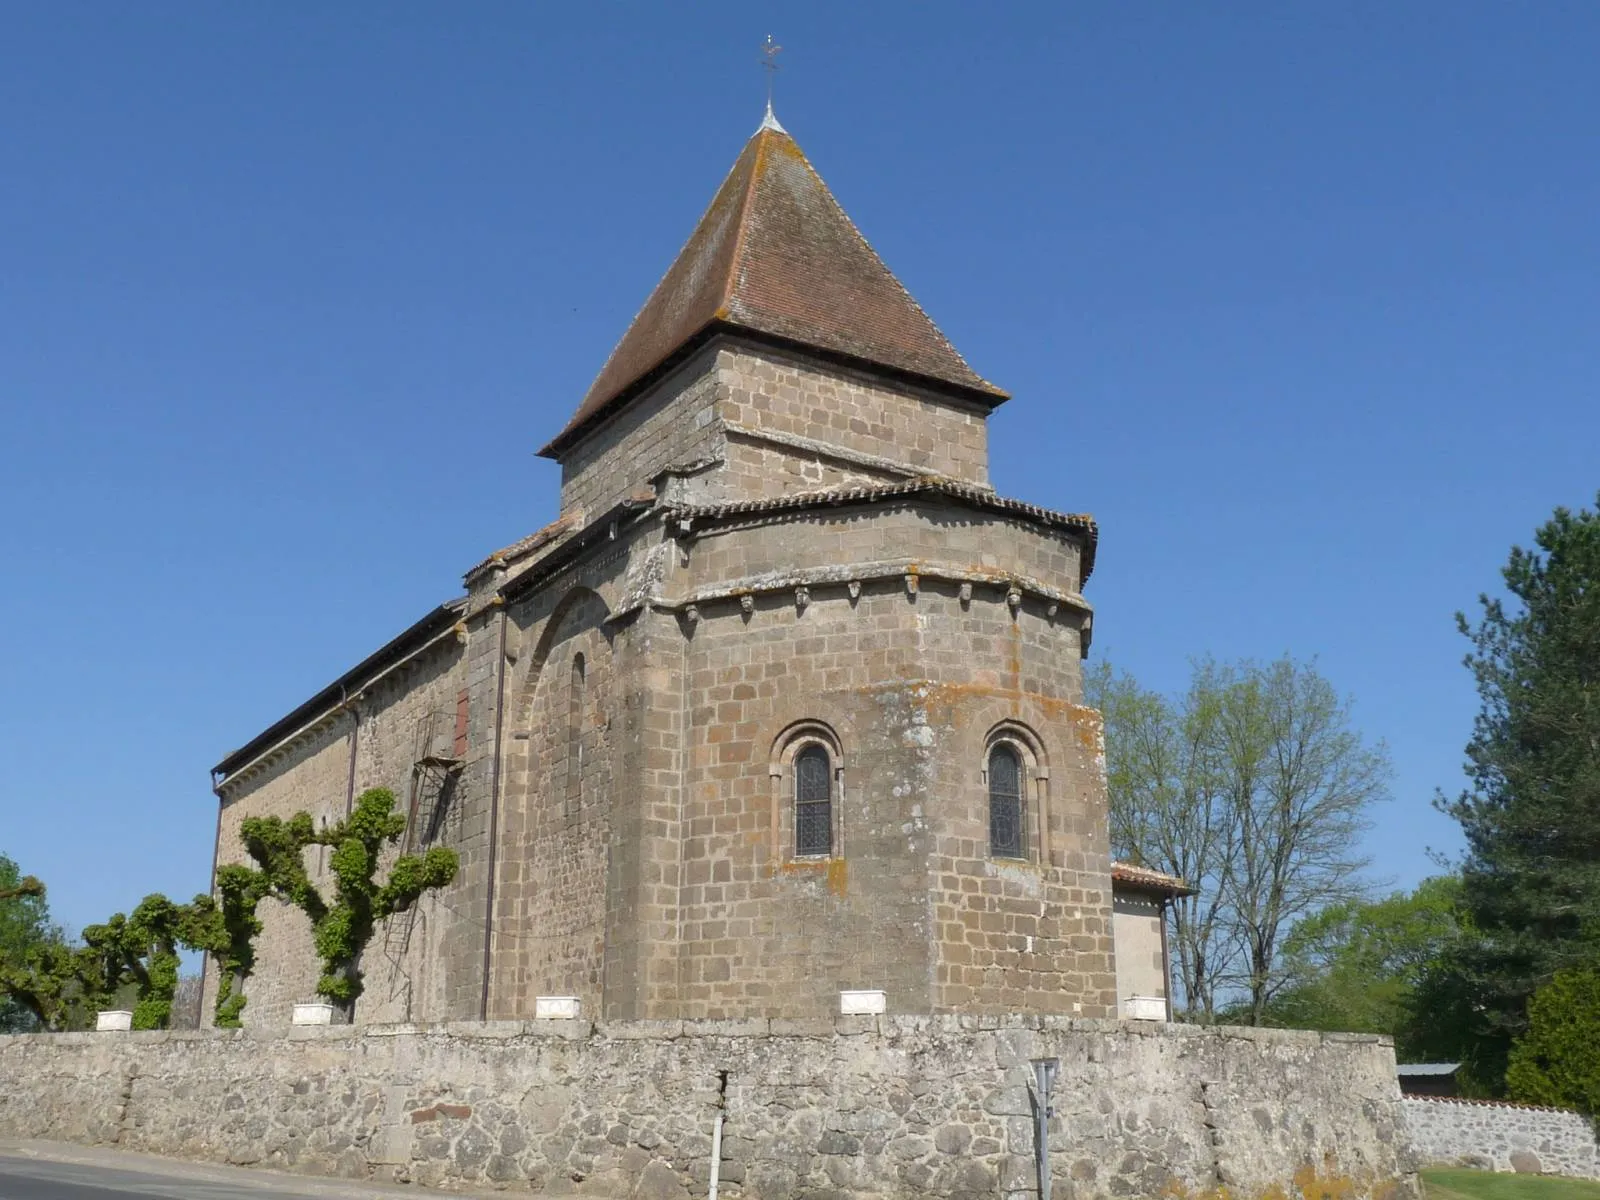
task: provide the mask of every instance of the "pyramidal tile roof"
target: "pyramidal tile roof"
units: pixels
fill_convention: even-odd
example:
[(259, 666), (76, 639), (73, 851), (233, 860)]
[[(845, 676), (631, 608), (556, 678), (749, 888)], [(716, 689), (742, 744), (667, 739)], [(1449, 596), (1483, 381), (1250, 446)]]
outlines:
[(870, 247), (799, 148), (770, 112), (743, 150), (688, 241), (622, 337), (568, 425), (540, 453), (558, 455), (593, 420), (629, 399), (636, 385), (717, 328), (740, 329), (940, 384), (993, 406), (1008, 396), (974, 372)]

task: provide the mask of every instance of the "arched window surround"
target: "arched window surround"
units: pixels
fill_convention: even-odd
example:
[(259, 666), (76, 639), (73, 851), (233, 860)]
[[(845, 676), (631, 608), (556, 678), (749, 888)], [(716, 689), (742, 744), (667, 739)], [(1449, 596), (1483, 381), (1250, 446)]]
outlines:
[[(772, 808), (772, 837), (778, 861), (798, 864), (827, 862), (844, 857), (842, 812), (844, 796), (844, 759), (839, 740), (831, 727), (819, 721), (807, 720), (790, 725), (775, 741), (769, 762)], [(820, 754), (827, 758), (827, 849), (815, 848), (819, 840), (814, 822), (808, 822), (808, 831), (801, 830), (801, 808), (806, 805), (815, 813), (815, 774), (807, 778), (809, 800), (802, 796), (802, 760), (814, 763)], [(808, 841), (802, 838), (803, 831), (812, 835)]]
[[(1008, 720), (994, 727), (985, 738), (979, 775), (982, 788), (983, 833), (988, 857), (1001, 862), (1030, 862), (1041, 865), (1049, 864), (1049, 768), (1039, 740), (1032, 730)], [(1006, 779), (995, 777), (995, 756), (997, 752), (1011, 756), (1018, 768), (1014, 796), (1017, 808), (1015, 829), (1010, 845), (996, 845), (996, 821), (995, 804), (1004, 797), (996, 793), (997, 787), (1005, 790)]]

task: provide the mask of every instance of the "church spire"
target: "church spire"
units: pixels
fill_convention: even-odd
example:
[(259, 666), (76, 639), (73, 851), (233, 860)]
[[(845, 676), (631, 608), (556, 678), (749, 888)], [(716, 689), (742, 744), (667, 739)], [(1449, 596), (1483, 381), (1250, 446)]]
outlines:
[(558, 458), (592, 422), (617, 408), (719, 331), (736, 333), (913, 380), (991, 407), (1005, 400), (1007, 394), (975, 373), (870, 247), (770, 108), (684, 247), (624, 334), (570, 422), (540, 453)]
[(767, 88), (765, 116), (757, 131), (770, 129), (781, 133), (785, 131), (775, 118), (773, 104), (776, 74), (779, 68), (776, 56), (783, 48), (776, 44), (772, 35), (768, 34), (764, 43), (762, 65), (766, 76)]

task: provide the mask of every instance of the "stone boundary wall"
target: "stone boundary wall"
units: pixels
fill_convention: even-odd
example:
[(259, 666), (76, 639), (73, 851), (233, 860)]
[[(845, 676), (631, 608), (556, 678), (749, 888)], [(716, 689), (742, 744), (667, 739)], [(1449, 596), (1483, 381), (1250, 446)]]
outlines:
[(1354, 1180), (1354, 1195), (1417, 1194), (1389, 1041), (1375, 1037), (1028, 1017), (893, 1017), (790, 1021), (468, 1023), (304, 1029), (274, 1036), (248, 1031), (0, 1036), (0, 1136), (115, 1145), (136, 1151), (353, 1178), (645, 1200), (682, 1200), (706, 1194), (714, 1124), (722, 1111), (721, 1195), (736, 1200), (1023, 1197), (1036, 1194), (1030, 1058), (1060, 1058), (1049, 1144), (1055, 1195), (1073, 1200), (1208, 1192), (1224, 1185), (1238, 1198), (1291, 1187), (1297, 1173)]
[(1548, 1174), (1600, 1179), (1600, 1156), (1593, 1123), (1581, 1114), (1559, 1109), (1455, 1098), (1408, 1096), (1403, 1099), (1405, 1118), (1419, 1162), (1424, 1165), (1466, 1166), (1489, 1170)]

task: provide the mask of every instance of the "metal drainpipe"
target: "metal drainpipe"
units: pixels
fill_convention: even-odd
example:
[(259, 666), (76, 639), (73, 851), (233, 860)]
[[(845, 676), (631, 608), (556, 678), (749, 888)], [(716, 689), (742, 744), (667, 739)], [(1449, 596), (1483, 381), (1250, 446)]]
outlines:
[(726, 1106), (726, 1095), (729, 1071), (724, 1070), (719, 1073), (720, 1081), (718, 1101), (715, 1119), (709, 1170), (708, 1200), (718, 1200), (722, 1140)]
[[(218, 813), (208, 885), (208, 891), (213, 896), (217, 895), (216, 879), (220, 853), (221, 821), (222, 813), (225, 803), (218, 789), (216, 775), (213, 771), (213, 790), (218, 799)], [(209, 974), (211, 963), (211, 954), (208, 949), (202, 955), (200, 1028), (206, 1027), (206, 1011), (204, 1006), (205, 992), (205, 981)]]
[(486, 904), (482, 961), (482, 982), (480, 1002), (480, 1020), (487, 1021), (490, 995), (498, 823), (498, 809), (500, 793), (504, 698), (504, 686), (506, 669), (507, 615), (502, 598), (496, 597), (500, 601), (495, 726), (492, 761), (486, 884)]
[(1174, 897), (1163, 897), (1159, 903), (1159, 917), (1163, 963), (1163, 992), (1165, 1001), (1166, 1021), (1172, 1024), (1173, 1014), (1171, 969), (1167, 922), (1169, 908), (1174, 902)]
[(1040, 1200), (1051, 1200), (1051, 1180), (1048, 1143), (1049, 1133), (1049, 1119), (1054, 1111), (1049, 1099), (1060, 1063), (1059, 1058), (1043, 1058), (1032, 1060), (1038, 1090), (1034, 1097), (1035, 1127), (1035, 1152)]
[(360, 693), (350, 700), (348, 710), (352, 718), (352, 727), (349, 737), (350, 746), (345, 816), (348, 817), (352, 813), (357, 769), (357, 758), (359, 743), (359, 714), (355, 702), (361, 698)]

